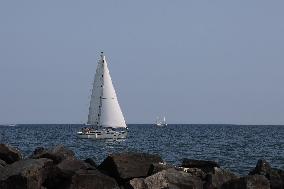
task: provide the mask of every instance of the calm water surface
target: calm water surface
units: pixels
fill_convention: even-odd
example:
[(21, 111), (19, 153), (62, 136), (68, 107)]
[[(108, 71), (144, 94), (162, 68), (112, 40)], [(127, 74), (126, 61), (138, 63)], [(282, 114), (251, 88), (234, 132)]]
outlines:
[(237, 173), (241, 174), (247, 174), (250, 169), (254, 167), (258, 159), (263, 158), (269, 161), (273, 167), (284, 169), (284, 126), (267, 126), (211, 125), (169, 125), (163, 128), (158, 128), (151, 125), (143, 125), (129, 125), (129, 136), (126, 140), (114, 141), (82, 139), (77, 138), (75, 134), (83, 125), (20, 125), (13, 127), (0, 127), (0, 142), (9, 144), (20, 149), (25, 156), (30, 155), (35, 148), (40, 146), (47, 147), (62, 144), (72, 149), (78, 158), (84, 159), (88, 157), (93, 157), (99, 164), (109, 154), (117, 152), (128, 151), (134, 151), (160, 154), (165, 161), (177, 165), (181, 163), (182, 158), (188, 158), (212, 160), (219, 162), (221, 166)]

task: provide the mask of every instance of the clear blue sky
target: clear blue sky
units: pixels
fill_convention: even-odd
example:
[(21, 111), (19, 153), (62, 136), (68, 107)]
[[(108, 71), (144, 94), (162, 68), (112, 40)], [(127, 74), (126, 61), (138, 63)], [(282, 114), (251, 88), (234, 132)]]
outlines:
[(91, 85), (100, 51), (104, 51), (107, 56), (111, 73), (121, 106), (128, 123), (152, 123), (157, 115), (166, 115), (169, 123), (223, 123), (246, 124), (284, 124), (284, 10), (284, 1), (251, 0), (229, 1), (225, 0), (215, 1), (174, 1), (170, 0), (150, 1), (117, 0), (103, 1), (52, 0), (14, 1), (0, 1), (0, 123), (81, 123), (86, 122)]

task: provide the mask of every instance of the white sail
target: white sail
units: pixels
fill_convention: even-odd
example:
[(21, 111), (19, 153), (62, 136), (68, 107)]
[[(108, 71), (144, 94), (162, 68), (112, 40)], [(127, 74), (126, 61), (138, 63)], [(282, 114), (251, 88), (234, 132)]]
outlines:
[(102, 76), (103, 72), (103, 65), (101, 59), (98, 63), (94, 80), (93, 85), (91, 97), (89, 109), (88, 119), (87, 124), (94, 125), (99, 125), (100, 103), (100, 98), (102, 94), (102, 90), (103, 80)]
[(88, 122), (90, 124), (105, 127), (119, 128), (121, 127), (125, 128), (127, 127), (120, 107), (117, 98), (115, 90), (113, 86), (106, 60), (104, 55), (102, 53), (101, 58), (98, 64), (92, 94), (91, 105), (90, 103)]

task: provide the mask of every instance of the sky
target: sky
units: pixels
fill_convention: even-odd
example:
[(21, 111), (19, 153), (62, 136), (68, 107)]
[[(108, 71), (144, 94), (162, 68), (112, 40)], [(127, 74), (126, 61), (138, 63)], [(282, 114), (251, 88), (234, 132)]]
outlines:
[(169, 123), (207, 124), (284, 124), (284, 10), (284, 1), (251, 0), (229, 1), (225, 0), (213, 1), (159, 0), (155, 1), (111, 0), (98, 1), (88, 0), (81, 1), (67, 0), (31, 1), (10, 0), (0, 2), (0, 123), (86, 123), (92, 84), (100, 52), (104, 51), (108, 61), (110, 71), (120, 104), (127, 123), (153, 123), (158, 115), (165, 115)]

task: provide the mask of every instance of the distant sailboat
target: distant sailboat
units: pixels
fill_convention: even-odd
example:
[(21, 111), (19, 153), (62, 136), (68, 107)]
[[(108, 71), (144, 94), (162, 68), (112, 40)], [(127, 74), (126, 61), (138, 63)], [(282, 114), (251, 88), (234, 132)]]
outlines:
[(105, 56), (102, 51), (101, 58), (98, 63), (95, 76), (91, 97), (89, 109), (88, 120), (86, 126), (87, 126), (77, 133), (80, 138), (92, 138), (96, 139), (119, 138), (127, 138), (127, 126), (124, 117), (117, 99), (117, 96), (114, 88), (112, 82)]
[(159, 127), (162, 127), (167, 126), (166, 120), (165, 115), (162, 120), (161, 118), (157, 117), (155, 125)]

